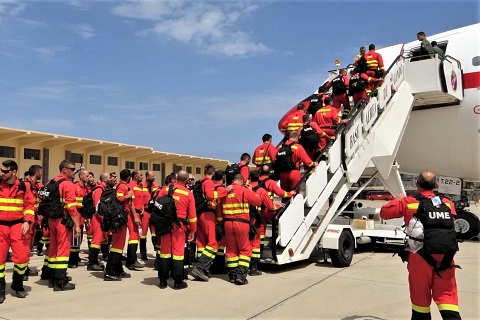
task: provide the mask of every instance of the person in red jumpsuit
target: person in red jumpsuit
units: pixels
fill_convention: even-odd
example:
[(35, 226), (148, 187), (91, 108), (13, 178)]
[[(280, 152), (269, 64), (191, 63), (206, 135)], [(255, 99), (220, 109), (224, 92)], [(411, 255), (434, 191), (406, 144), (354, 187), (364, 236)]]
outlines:
[[(28, 176), (24, 178), (24, 181), (27, 189), (30, 189), (33, 195), (35, 200), (34, 205), (35, 219), (35, 223), (30, 225), (30, 231), (26, 234), (27, 238), (30, 238), (30, 248), (32, 249), (35, 243), (37, 247), (37, 255), (39, 246), (43, 256), (43, 245), (41, 242), (42, 233), (41, 229), (42, 219), (38, 214), (38, 208), (40, 200), (38, 196), (38, 190), (44, 185), (40, 182), (43, 172), (43, 168), (38, 165), (31, 165), (28, 171)], [(33, 270), (28, 267), (24, 275), (24, 281), (28, 281), (28, 276), (38, 276), (38, 270)]]
[(25, 183), (21, 183), (17, 176), (18, 164), (12, 160), (4, 160), (1, 166), (0, 203), (0, 304), (4, 302), (6, 288), (5, 273), (7, 256), (10, 248), (12, 248), (13, 276), (11, 287), (15, 292), (15, 295), (20, 298), (25, 298), (27, 294), (23, 286), (23, 277), (29, 264), (30, 246), (30, 239), (25, 235), (30, 231), (30, 226), (34, 224), (34, 197), (30, 189), (26, 188)]
[(227, 193), (225, 188), (217, 189), (212, 178), (215, 172), (215, 168), (213, 165), (207, 164), (204, 169), (204, 177), (200, 180), (202, 184), (202, 189), (204, 196), (208, 201), (206, 211), (201, 213), (197, 216), (197, 243), (198, 259), (194, 266), (191, 273), (197, 279), (205, 281), (209, 280), (207, 274), (212, 264), (217, 252), (219, 243), (216, 238), (216, 213), (217, 201), (226, 197)]
[[(131, 275), (123, 270), (122, 259), (123, 250), (125, 246), (127, 231), (127, 225), (124, 225), (117, 230), (112, 231), (112, 242), (108, 256), (107, 263), (105, 268), (104, 281), (120, 281), (124, 278), (131, 278)], [(115, 185), (117, 199), (122, 205), (127, 214), (127, 216), (132, 214), (135, 210), (132, 200), (134, 196), (133, 190), (128, 187), (131, 177), (131, 173), (129, 169), (123, 169), (120, 173), (120, 181)], [(134, 215), (134, 222), (137, 226), (141, 223), (138, 214)]]
[(374, 77), (378, 78), (385, 75), (386, 71), (385, 70), (383, 59), (380, 53), (375, 52), (375, 45), (370, 43), (369, 47), (369, 51), (365, 54), (365, 58), (367, 62), (367, 69), (366, 74), (371, 77)]
[(150, 212), (148, 211), (149, 203), (151, 196), (159, 187), (155, 182), (156, 177), (154, 171), (146, 171), (145, 176), (145, 180), (141, 184), (143, 188), (144, 196), (144, 213), (141, 218), (141, 225), (143, 233), (140, 237), (140, 249), (141, 259), (145, 261), (148, 260), (147, 253), (147, 235), (149, 229), (151, 234), (151, 239), (154, 249), (157, 242), (155, 232), (155, 230), (149, 222), (150, 216)]
[(262, 272), (258, 270), (258, 262), (260, 261), (262, 248), (261, 244), (265, 237), (265, 228), (267, 220), (267, 217), (272, 217), (276, 211), (284, 206), (284, 204), (275, 204), (265, 188), (264, 181), (259, 184), (260, 172), (256, 171), (252, 171), (250, 174), (250, 186), (255, 193), (262, 199), (262, 204), (258, 208), (260, 215), (253, 217), (251, 215), (251, 223), (255, 225), (257, 232), (254, 238), (251, 242), (252, 250), (252, 254), (250, 262), (249, 271), (249, 276), (257, 276), (262, 274)]
[(247, 153), (243, 153), (241, 156), (240, 161), (238, 164), (238, 165), (240, 169), (240, 173), (242, 176), (244, 180), (244, 183), (246, 183), (248, 179), (249, 175), (249, 168), (248, 166), (251, 160), (251, 156)]
[[(143, 265), (138, 262), (136, 254), (141, 236), (139, 230), (142, 226), (142, 217), (144, 214), (144, 209), (145, 205), (144, 200), (145, 195), (144, 195), (142, 183), (143, 175), (139, 170), (132, 171), (131, 179), (128, 186), (133, 192), (134, 196), (132, 198), (134, 208), (134, 212), (128, 215), (128, 220), (127, 225), (129, 236), (128, 241), (127, 254), (126, 267), (130, 270), (135, 270), (138, 268), (143, 268)], [(148, 232), (148, 229), (144, 231), (141, 232)]]
[(300, 134), (296, 131), (290, 133), (290, 138), (284, 143), (287, 145), (291, 145), (292, 155), (296, 168), (292, 170), (288, 171), (280, 172), (280, 187), (285, 190), (294, 190), (297, 186), (301, 179), (302, 175), (300, 171), (300, 167), (302, 163), (307, 167), (314, 167), (318, 164), (313, 161), (308, 155), (304, 148), (298, 143), (299, 135)]
[[(86, 196), (90, 189), (89, 184), (89, 173), (86, 169), (81, 169), (78, 173), (79, 181), (75, 183), (76, 191), (76, 202), (77, 210), (80, 214), (79, 218), (80, 228), (82, 231), (85, 219), (81, 215), (83, 212), (83, 206), (82, 202), (84, 197)], [(70, 253), (68, 265), (68, 268), (77, 268), (80, 261), (79, 253), (80, 253), (80, 243), (77, 245), (72, 244), (70, 249)], [(82, 239), (82, 237), (79, 238)]]
[(340, 111), (343, 105), (343, 109), (350, 110), (350, 105), (349, 98), (347, 94), (347, 91), (349, 87), (349, 79), (347, 75), (347, 70), (343, 68), (339, 70), (339, 75), (326, 83), (324, 86), (327, 90), (332, 86), (333, 98), (333, 107)]
[(247, 277), (252, 252), (251, 243), (249, 239), (250, 221), (250, 205), (256, 206), (260, 206), (262, 202), (261, 198), (249, 188), (243, 186), (243, 177), (238, 173), (234, 178), (231, 189), (228, 193), (227, 197), (221, 201), (223, 214), (223, 221), (225, 233), (226, 245), (226, 256), (228, 271), (230, 282), (239, 285), (248, 284)]
[[(431, 265), (426, 262), (418, 253), (409, 252), (407, 268), (409, 273), (408, 279), (412, 306), (412, 320), (418, 320), (431, 319), (430, 307), (432, 299), (437, 305), (443, 319), (461, 319), (458, 306), (458, 295), (454, 267), (441, 271), (437, 274)], [(418, 208), (418, 200), (413, 196), (405, 196), (401, 195), (397, 198), (382, 206), (380, 213), (382, 219), (404, 218), (405, 225), (409, 225), (410, 221)], [(420, 195), (429, 198), (435, 197), (433, 190), (438, 187), (435, 174), (429, 171), (425, 171), (419, 174), (416, 184), (417, 188)], [(456, 216), (455, 205), (449, 200), (444, 197), (441, 201), (449, 206), (452, 214)], [(443, 259), (443, 254), (432, 254), (433, 258), (439, 263)]]
[[(227, 274), (225, 262), (225, 254), (226, 244), (225, 237), (219, 234), (217, 239), (219, 244), (216, 255), (212, 263), (210, 270), (211, 273), (222, 274)], [(226, 193), (225, 182), (226, 181), (225, 172), (222, 170), (216, 170), (212, 178), (214, 185), (215, 190), (219, 193)], [(223, 215), (222, 208), (220, 202), (218, 198), (215, 204), (216, 218), (217, 223), (216, 227), (222, 228), (223, 224)]]
[(355, 106), (361, 99), (367, 99), (367, 97), (371, 92), (375, 85), (382, 80), (374, 77), (369, 76), (365, 73), (360, 73), (358, 69), (354, 68), (351, 72), (349, 92), (353, 99)]
[[(72, 237), (72, 229), (67, 228), (62, 222), (62, 218), (48, 218), (48, 225), (50, 232), (50, 244), (46, 253), (46, 257), (50, 271), (50, 285), (53, 285), (53, 291), (62, 291), (75, 289), (75, 285), (68, 282), (67, 274), (67, 270), (70, 252)], [(59, 184), (60, 199), (64, 204), (64, 214), (69, 216), (73, 221), (75, 234), (80, 237), (81, 231), (79, 218), (81, 217), (77, 211), (76, 200), (76, 188), (72, 181), (75, 176), (75, 163), (64, 159), (59, 166), (60, 174), (53, 180), (58, 181), (62, 179), (67, 179)]]
[[(312, 115), (307, 114), (302, 117), (303, 122), (303, 126), (297, 131), (300, 135), (299, 141), (306, 151), (309, 157), (316, 160), (317, 151), (321, 151), (320, 146), (324, 144), (321, 144), (322, 138), (327, 141), (330, 139), (335, 138), (328, 135), (325, 131), (320, 128), (316, 122), (312, 121)], [(305, 142), (302, 142), (302, 134), (304, 135), (313, 134), (317, 135), (318, 141), (315, 146), (305, 144)]]
[[(90, 228), (92, 237), (91, 240), (91, 244), (89, 250), (87, 270), (90, 271), (104, 271), (104, 266), (99, 263), (98, 256), (101, 249), (101, 245), (107, 240), (108, 236), (108, 232), (104, 232), (101, 228), (101, 224), (102, 218), (98, 213), (95, 213), (90, 220)], [(94, 207), (97, 208), (99, 202), (101, 197), (102, 192), (108, 188), (113, 188), (115, 184), (114, 178), (108, 173), (102, 173), (99, 178), (100, 180), (98, 187), (93, 190), (92, 196)]]
[(302, 127), (302, 117), (305, 113), (305, 106), (302, 102), (297, 105), (297, 111), (294, 112), (289, 115), (284, 119), (280, 125), (280, 129), (282, 133), (288, 134), (290, 132), (299, 130), (297, 129), (301, 127)]
[(342, 122), (337, 109), (332, 106), (332, 101), (329, 97), (325, 101), (325, 106), (318, 110), (314, 117), (313, 122), (317, 123), (320, 128), (328, 135), (320, 138), (319, 147), (320, 150), (324, 148), (328, 142), (327, 136), (332, 137), (335, 136), (338, 124)]
[(265, 164), (272, 164), (275, 160), (276, 155), (277, 151), (276, 147), (272, 143), (272, 135), (267, 133), (263, 135), (262, 140), (263, 143), (256, 148), (253, 154), (253, 162), (258, 168)]
[(173, 196), (175, 201), (177, 216), (180, 222), (180, 227), (175, 223), (171, 232), (160, 236), (160, 259), (158, 271), (158, 276), (160, 280), (159, 288), (164, 290), (167, 286), (167, 280), (169, 276), (170, 264), (174, 281), (174, 290), (184, 289), (188, 287), (187, 283), (183, 280), (184, 274), (184, 249), (186, 240), (193, 241), (197, 228), (197, 221), (194, 196), (186, 186), (189, 176), (188, 172), (184, 170), (180, 170), (177, 174), (177, 181), (175, 184), (166, 186), (158, 192), (158, 198), (168, 194), (170, 188), (174, 187)]

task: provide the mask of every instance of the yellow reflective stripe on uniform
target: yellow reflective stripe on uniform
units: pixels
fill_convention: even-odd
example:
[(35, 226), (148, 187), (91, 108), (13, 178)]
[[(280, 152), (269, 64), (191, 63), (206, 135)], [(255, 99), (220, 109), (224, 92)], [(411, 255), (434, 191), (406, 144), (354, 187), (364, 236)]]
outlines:
[(4, 206), (3, 206), (0, 206), (0, 211), (13, 211), (17, 212), (19, 211), (23, 211), (23, 208), (21, 207)]
[(177, 189), (176, 190), (175, 188), (174, 193), (182, 194), (183, 195), (187, 195), (187, 197), (189, 193), (188, 192), (188, 191)]
[(437, 306), (439, 310), (440, 311), (444, 310), (453, 311), (459, 312), (459, 309), (458, 305), (450, 304), (438, 304)]
[(134, 186), (133, 190), (136, 191), (143, 191), (143, 188), (137, 187), (139, 186)]
[(172, 255), (170, 254), (164, 254), (160, 253), (160, 258), (169, 258), (167, 259), (171, 258)]
[(249, 204), (247, 203), (235, 203), (231, 204), (223, 204), (223, 208), (249, 208)]
[(198, 221), (197, 220), (196, 216), (195, 218), (191, 218), (187, 220), (191, 223)]
[(116, 196), (118, 197), (122, 197), (125, 195), (122, 193), (116, 193)]
[(183, 255), (181, 256), (173, 255), (172, 258), (174, 260), (178, 260), (176, 261), (183, 260), (184, 260), (184, 256)]
[(430, 309), (429, 305), (428, 307), (423, 307), (412, 304), (412, 310), (413, 310), (420, 313), (430, 313)]
[(218, 217), (215, 219), (219, 222), (223, 221), (223, 217)]
[(18, 199), (4, 198), (0, 198), (0, 203), (4, 203), (15, 204), (23, 204), (24, 202), (24, 200), (22, 199)]
[(5, 268), (6, 264), (2, 264), (1, 266), (0, 264), (0, 279), (5, 277)]
[(216, 191), (214, 191), (213, 196), (214, 194), (213, 198), (216, 199), (218, 198), (218, 192)]
[(110, 250), (110, 252), (118, 253), (123, 254), (123, 249), (120, 249), (111, 247)]
[(24, 215), (35, 215), (35, 214), (34, 210), (31, 210), (29, 209), (24, 211)]
[[(418, 209), (419, 205), (419, 203), (410, 203), (408, 204), (407, 205), (407, 209), (416, 210)], [(443, 203), (446, 205), (450, 208), (452, 206), (448, 203)]]
[(65, 204), (65, 208), (69, 209), (70, 208), (77, 205), (75, 204), (77, 203), (72, 203), (68, 204)]
[(139, 240), (130, 240), (129, 239), (128, 244), (138, 244), (139, 242)]
[(100, 245), (92, 244), (91, 243), (90, 248), (99, 249), (102, 247)]
[(250, 257), (242, 255), (240, 255), (239, 258), (238, 264), (239, 266), (243, 266), (248, 268), (250, 264)]
[(76, 197), (76, 201), (82, 202), (83, 198), (84, 197)]
[(331, 111), (331, 108), (322, 108), (317, 111), (317, 112), (321, 113), (325, 113)]

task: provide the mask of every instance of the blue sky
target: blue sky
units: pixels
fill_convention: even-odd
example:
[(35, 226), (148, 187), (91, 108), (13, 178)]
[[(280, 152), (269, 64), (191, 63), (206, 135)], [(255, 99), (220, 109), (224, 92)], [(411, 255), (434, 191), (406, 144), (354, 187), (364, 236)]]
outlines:
[(334, 69), (334, 60), (339, 58), (344, 66), (350, 63), (361, 45), (376, 44), (377, 48), (397, 43), (415, 41), (417, 31), (425, 31), (427, 35), (479, 22), (479, 1), (179, 1), (26, 1), (0, 0), (0, 102), (2, 126), (105, 140), (152, 147), (158, 150), (237, 161), (243, 152), (253, 153), (265, 132), (273, 134), (276, 143), (281, 138), (277, 128), (278, 121), (290, 107), (312, 93), (326, 79), (328, 70)]

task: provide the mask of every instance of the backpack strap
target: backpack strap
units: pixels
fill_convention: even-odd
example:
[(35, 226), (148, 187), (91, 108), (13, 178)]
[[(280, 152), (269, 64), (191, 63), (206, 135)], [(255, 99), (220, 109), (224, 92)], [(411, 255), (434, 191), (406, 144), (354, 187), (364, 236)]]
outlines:
[(270, 142), (265, 150), (261, 165), (262, 167), (265, 163), (265, 157), (267, 156), (269, 147), (271, 146), (271, 144)]
[(445, 270), (449, 268), (457, 268), (461, 269), (460, 265), (456, 265), (452, 264), (453, 258), (455, 254), (455, 252), (451, 252), (444, 254), (444, 255), (440, 263), (440, 266), (438, 266), (437, 261), (433, 258), (432, 254), (427, 253), (423, 248), (416, 252), (433, 268), (433, 269), (435, 273), (438, 277), (442, 278), (442, 277), (439, 272)]

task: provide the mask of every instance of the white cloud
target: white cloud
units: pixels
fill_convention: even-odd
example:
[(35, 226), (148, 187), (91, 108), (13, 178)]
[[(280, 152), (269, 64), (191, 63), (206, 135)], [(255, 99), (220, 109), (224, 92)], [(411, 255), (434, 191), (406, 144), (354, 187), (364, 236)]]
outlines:
[(160, 1), (132, 1), (122, 3), (112, 9), (113, 14), (130, 18), (152, 21), (152, 27), (137, 33), (142, 36), (148, 36), (153, 35), (171, 39), (194, 47), (203, 52), (231, 56), (246, 56), (267, 53), (271, 51), (267, 46), (254, 40), (249, 33), (238, 29), (237, 23), (259, 8), (256, 4), (250, 4), (243, 2), (206, 2)]
[(12, 17), (25, 10), (27, 4), (23, 3), (19, 3), (18, 1), (12, 0), (0, 0), (0, 24), (5, 23), (8, 18)]
[(50, 59), (56, 55), (60, 52), (63, 52), (68, 50), (68, 48), (63, 46), (57, 45), (53, 45), (55, 46), (48, 47), (36, 48), (34, 49), (39, 59), (46, 60)]
[(75, 126), (75, 121), (73, 120), (58, 118), (38, 118), (32, 120), (32, 128), (55, 128), (55, 130), (62, 129), (70, 129)]
[(95, 29), (89, 24), (73, 24), (68, 26), (68, 28), (74, 32), (76, 34), (84, 39), (88, 39), (92, 38), (95, 34)]
[(89, 5), (88, 1), (76, 0), (71, 0), (67, 2), (69, 3), (68, 4), (76, 7), (80, 9), (85, 11), (90, 9), (90, 3)]

